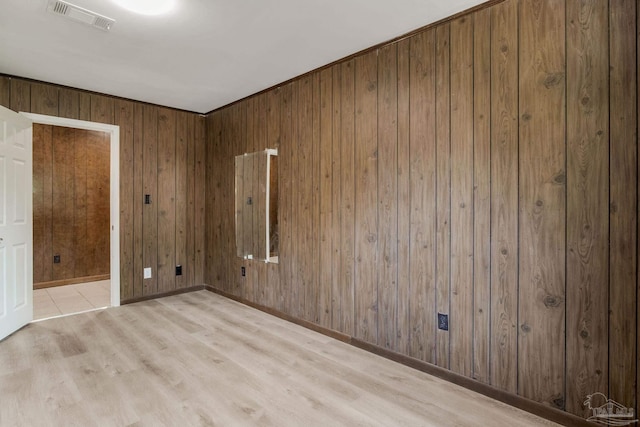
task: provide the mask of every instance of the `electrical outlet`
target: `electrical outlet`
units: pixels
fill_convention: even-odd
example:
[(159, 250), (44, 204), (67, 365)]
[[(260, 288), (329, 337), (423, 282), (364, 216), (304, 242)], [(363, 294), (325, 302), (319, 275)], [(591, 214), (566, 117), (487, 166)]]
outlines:
[(182, 267), (181, 265), (177, 265), (176, 268), (176, 276), (181, 276), (182, 274)]
[(53, 260), (54, 263), (60, 263), (60, 255), (54, 255)]
[(148, 279), (152, 278), (152, 270), (149, 266), (149, 268), (144, 268), (144, 279)]
[(246, 276), (246, 270), (244, 266), (242, 266), (241, 269), (241, 276), (244, 277)]
[(438, 329), (446, 331), (448, 331), (449, 327), (449, 322), (448, 315), (446, 314), (438, 313)]

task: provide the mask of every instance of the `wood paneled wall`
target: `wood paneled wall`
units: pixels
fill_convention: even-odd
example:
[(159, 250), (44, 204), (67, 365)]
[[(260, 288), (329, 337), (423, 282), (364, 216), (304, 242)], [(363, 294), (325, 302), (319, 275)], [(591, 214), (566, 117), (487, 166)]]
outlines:
[[(213, 112), (207, 122), (206, 283), (223, 291), (428, 362), (507, 391), (579, 415), (587, 415), (582, 403), (588, 393), (601, 391), (622, 404), (637, 409), (638, 345), (638, 197), (638, 6), (634, 0), (507, 0), (311, 73), (282, 86)], [(244, 261), (234, 255), (234, 156), (266, 148), (279, 148), (280, 264)], [(449, 314), (449, 332), (437, 329), (437, 313)], [(240, 275), (240, 266), (248, 268), (246, 278)]]
[[(122, 301), (161, 294), (203, 284), (204, 260), (204, 234), (205, 166), (205, 119), (199, 115), (73, 89), (6, 76), (0, 76), (0, 104), (14, 110), (117, 125), (120, 129), (120, 279)], [(143, 279), (143, 267), (152, 267), (152, 279)], [(183, 276), (175, 276), (175, 267), (182, 264)], [(150, 194), (152, 203), (144, 205), (144, 194)]]
[[(66, 284), (81, 278), (98, 280), (110, 275), (110, 225), (109, 216), (110, 194), (110, 137), (107, 133), (47, 125), (35, 124), (33, 130), (33, 204), (34, 286)], [(60, 256), (59, 263), (54, 263), (54, 255)]]

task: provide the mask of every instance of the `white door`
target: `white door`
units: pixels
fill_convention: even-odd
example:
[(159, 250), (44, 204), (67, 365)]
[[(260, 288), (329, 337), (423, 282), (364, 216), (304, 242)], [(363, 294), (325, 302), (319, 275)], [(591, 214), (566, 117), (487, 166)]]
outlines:
[(33, 234), (32, 215), (32, 121), (12, 111), (0, 106), (0, 340), (29, 323), (33, 317), (33, 258), (32, 238)]

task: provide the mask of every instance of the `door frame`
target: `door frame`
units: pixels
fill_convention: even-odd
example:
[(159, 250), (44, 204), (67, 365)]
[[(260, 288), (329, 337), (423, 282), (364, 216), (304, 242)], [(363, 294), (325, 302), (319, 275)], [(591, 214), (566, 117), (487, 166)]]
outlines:
[(88, 130), (105, 132), (110, 135), (110, 276), (111, 290), (110, 294), (111, 306), (120, 306), (120, 253), (119, 194), (119, 126), (94, 122), (30, 113), (20, 112), (20, 114), (31, 120), (36, 124), (50, 125)]

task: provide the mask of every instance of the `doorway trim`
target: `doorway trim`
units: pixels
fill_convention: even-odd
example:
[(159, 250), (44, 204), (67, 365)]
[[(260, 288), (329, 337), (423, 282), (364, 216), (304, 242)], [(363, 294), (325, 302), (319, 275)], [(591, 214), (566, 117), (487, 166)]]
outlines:
[(120, 306), (120, 247), (119, 236), (120, 236), (119, 213), (119, 126), (73, 119), (22, 112), (19, 113), (38, 124), (50, 125), (88, 130), (105, 132), (110, 135), (110, 253), (110, 274), (111, 290), (110, 294), (111, 302), (111, 306)]

